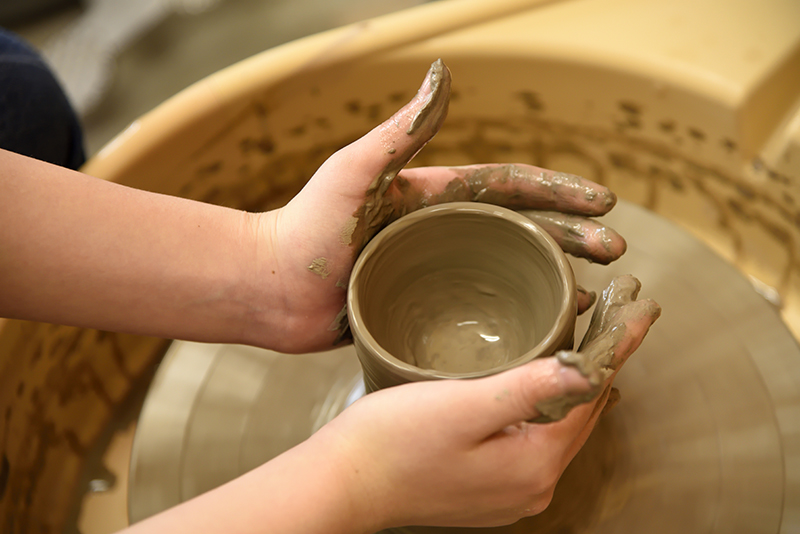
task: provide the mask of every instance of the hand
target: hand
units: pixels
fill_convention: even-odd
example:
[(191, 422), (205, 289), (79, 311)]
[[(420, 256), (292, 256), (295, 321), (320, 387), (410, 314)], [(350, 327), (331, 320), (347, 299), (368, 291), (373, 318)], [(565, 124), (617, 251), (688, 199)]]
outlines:
[[(392, 117), (359, 140), (337, 152), (322, 165), (302, 191), (285, 208), (259, 215), (258, 231), (269, 240), (270, 260), (264, 264), (278, 264), (276, 271), (260, 273), (281, 285), (287, 326), (277, 345), (274, 334), (270, 338), (269, 347), (286, 352), (300, 352), (326, 349), (343, 338), (346, 331), (346, 287), (355, 258), (366, 243), (385, 225), (411, 211), (437, 203), (466, 200), (493, 203), (516, 209), (538, 210), (526, 214), (546, 229), (566, 252), (604, 264), (616, 259), (624, 253), (626, 244), (620, 235), (589, 217), (606, 214), (615, 204), (616, 198), (607, 188), (575, 176), (525, 165), (489, 165), (402, 169), (437, 132), (446, 117), (450, 91), (450, 73), (440, 60), (432, 66), (415, 98)], [(594, 295), (579, 289), (578, 310), (583, 311), (593, 304)]]
[[(586, 441), (606, 403), (613, 377), (639, 345), (661, 310), (653, 300), (635, 301), (640, 287), (636, 279), (628, 275), (615, 279), (604, 293), (580, 351), (560, 353), (488, 378), (414, 383), (378, 391), (359, 400), (311, 438), (306, 444), (329, 456), (340, 471), (336, 478), (351, 490), (350, 502), (356, 503), (354, 516), (378, 521), (368, 527), (383, 528), (406, 525), (459, 526), (482, 527), (504, 525), (545, 510), (561, 474)], [(558, 422), (544, 425), (527, 422), (564, 418)]]
[[(127, 532), (202, 533), (223, 531), (242, 534), (265, 531), (288, 533), (363, 534), (401, 525), (492, 526), (507, 524), (545, 510), (563, 471), (587, 439), (606, 404), (611, 381), (661, 313), (657, 304), (649, 300), (636, 301), (639, 285), (631, 276), (617, 278), (603, 294), (581, 349), (545, 358), (485, 379), (420, 382), (385, 389), (362, 398), (304, 442), (233, 481), (132, 526)], [(563, 418), (560, 422), (533, 424), (526, 421)]]

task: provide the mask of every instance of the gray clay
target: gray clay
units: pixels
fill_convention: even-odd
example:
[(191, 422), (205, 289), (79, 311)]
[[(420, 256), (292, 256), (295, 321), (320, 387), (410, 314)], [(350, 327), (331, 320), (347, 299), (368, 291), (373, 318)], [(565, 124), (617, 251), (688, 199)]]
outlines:
[(478, 203), (452, 203), (416, 212), (398, 220), (373, 240), (358, 260), (351, 279), (349, 292), (350, 320), (358, 352), (364, 366), (368, 389), (375, 389), (413, 380), (432, 378), (479, 376), (501, 371), (539, 356), (547, 356), (562, 348), (571, 348), (576, 312), (576, 287), (569, 263), (552, 238), (530, 221), (510, 210)]

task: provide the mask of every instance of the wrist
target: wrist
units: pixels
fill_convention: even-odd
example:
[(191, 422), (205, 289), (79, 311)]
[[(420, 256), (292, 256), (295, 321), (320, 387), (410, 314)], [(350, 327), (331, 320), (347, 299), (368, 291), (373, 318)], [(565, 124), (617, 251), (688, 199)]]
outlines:
[(239, 282), (240, 287), (239, 291), (245, 301), (245, 315), (242, 319), (242, 343), (281, 351), (281, 340), (285, 339), (288, 326), (288, 306), (287, 293), (277, 253), (277, 221), (279, 217), (279, 209), (260, 213), (240, 212), (242, 232), (242, 246), (247, 252)]
[(262, 521), (273, 532), (316, 534), (373, 534), (386, 527), (383, 517), (374, 509), (368, 495), (364, 493), (365, 486), (362, 482), (364, 473), (342, 453), (341, 449), (322, 429), (318, 434), (246, 475), (256, 477), (255, 486), (261, 488), (260, 493), (270, 504)]
[(343, 437), (328, 426), (318, 431), (309, 442), (318, 441), (322, 444), (321, 450), (326, 451), (327, 461), (326, 471), (331, 479), (331, 485), (336, 487), (339, 493), (338, 498), (342, 509), (347, 510), (349, 529), (342, 531), (357, 533), (371, 534), (396, 525), (393, 521), (392, 512), (398, 503), (383, 493), (383, 474), (366, 460), (366, 456), (352, 436)]

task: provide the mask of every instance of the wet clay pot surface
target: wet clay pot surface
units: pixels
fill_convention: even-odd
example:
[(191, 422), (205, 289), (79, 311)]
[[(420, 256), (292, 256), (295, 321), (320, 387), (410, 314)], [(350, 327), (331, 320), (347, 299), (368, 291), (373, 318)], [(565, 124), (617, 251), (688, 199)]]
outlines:
[(412, 381), (442, 378), (468, 378), (492, 374), (572, 346), (576, 316), (575, 278), (564, 254), (552, 238), (528, 219), (510, 210), (480, 203), (450, 203), (420, 210), (393, 223), (374, 238), (359, 256), (351, 277), (348, 294), (348, 312), (357, 352), (363, 367), (368, 391)]

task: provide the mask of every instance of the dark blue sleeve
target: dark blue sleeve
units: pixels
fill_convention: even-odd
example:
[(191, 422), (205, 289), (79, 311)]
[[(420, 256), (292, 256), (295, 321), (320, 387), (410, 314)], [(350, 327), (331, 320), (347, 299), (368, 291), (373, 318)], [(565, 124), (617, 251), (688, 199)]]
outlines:
[(79, 121), (66, 96), (50, 69), (36, 51), (15, 34), (0, 28), (0, 148), (73, 169), (80, 167), (85, 161), (82, 132)]

